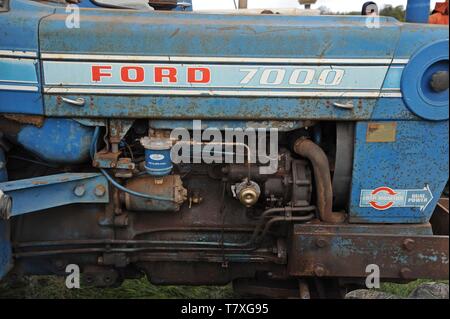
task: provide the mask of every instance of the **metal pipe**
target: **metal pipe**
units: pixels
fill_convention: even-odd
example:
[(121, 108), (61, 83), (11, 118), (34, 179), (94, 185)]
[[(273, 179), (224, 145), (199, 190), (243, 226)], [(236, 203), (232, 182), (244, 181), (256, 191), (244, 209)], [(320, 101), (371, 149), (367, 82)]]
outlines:
[(247, 9), (248, 5), (248, 0), (239, 0), (239, 3), (238, 8), (241, 9)]
[(430, 11), (430, 0), (408, 0), (407, 4), (406, 13), (406, 22), (419, 23), (428, 23), (429, 19)]
[(299, 155), (309, 160), (313, 167), (317, 197), (317, 207), (321, 221), (332, 223), (342, 223), (345, 219), (345, 215), (341, 213), (333, 213), (332, 208), (333, 198), (333, 194), (329, 164), (327, 156), (320, 147), (309, 139), (299, 138), (294, 145), (294, 151)]

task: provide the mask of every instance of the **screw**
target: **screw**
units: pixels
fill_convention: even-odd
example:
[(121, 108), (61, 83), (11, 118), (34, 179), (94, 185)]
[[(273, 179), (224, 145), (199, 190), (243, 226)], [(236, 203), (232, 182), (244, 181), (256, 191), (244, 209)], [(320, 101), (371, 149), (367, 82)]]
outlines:
[(414, 249), (415, 245), (415, 241), (412, 239), (408, 238), (404, 240), (403, 245), (406, 250), (411, 251)]
[(103, 197), (105, 195), (106, 191), (105, 187), (102, 185), (98, 185), (95, 187), (94, 194), (98, 197)]
[(318, 238), (316, 241), (316, 246), (320, 248), (323, 248), (327, 246), (328, 242), (323, 238)]
[(74, 190), (74, 194), (78, 197), (82, 197), (85, 193), (85, 189), (84, 185), (79, 185), (77, 186), (76, 186)]
[(314, 268), (314, 272), (317, 277), (322, 277), (326, 274), (326, 270), (323, 265), (316, 265)]

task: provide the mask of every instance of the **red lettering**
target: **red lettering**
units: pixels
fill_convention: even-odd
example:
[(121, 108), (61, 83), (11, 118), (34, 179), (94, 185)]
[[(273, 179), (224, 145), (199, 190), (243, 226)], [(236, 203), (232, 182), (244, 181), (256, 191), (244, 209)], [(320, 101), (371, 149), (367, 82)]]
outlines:
[(177, 69), (173, 67), (155, 67), (154, 72), (154, 79), (155, 83), (163, 83), (163, 79), (168, 79), (168, 83), (176, 83), (177, 81)]
[(111, 73), (109, 72), (102, 72), (102, 70), (111, 70), (112, 67), (111, 66), (99, 65), (93, 65), (91, 68), (92, 80), (93, 82), (97, 82), (101, 81), (101, 77), (111, 77)]
[[(140, 66), (126, 66), (121, 68), (121, 80), (124, 82), (130, 82), (135, 83), (144, 81), (144, 77), (145, 71), (144, 73), (144, 68)], [(130, 77), (130, 70), (134, 70), (134, 78)]]
[[(188, 68), (188, 80), (187, 78), (188, 83), (201, 83), (206, 84), (210, 82), (211, 78), (211, 73), (209, 69), (201, 67), (196, 67), (198, 68)], [(201, 75), (200, 76), (200, 77), (197, 76)]]

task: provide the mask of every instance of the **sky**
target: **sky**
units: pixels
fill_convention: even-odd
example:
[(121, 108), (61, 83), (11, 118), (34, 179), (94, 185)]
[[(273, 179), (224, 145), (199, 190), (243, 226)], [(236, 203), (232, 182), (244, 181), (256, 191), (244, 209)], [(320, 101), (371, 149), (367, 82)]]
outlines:
[[(336, 12), (360, 11), (363, 5), (367, 0), (318, 0), (316, 4), (312, 6), (313, 9), (321, 6), (325, 6)], [(289, 8), (300, 7), (297, 0), (248, 0), (248, 4), (249, 8), (270, 8), (268, 7), (277, 8)], [(233, 0), (193, 0), (194, 10), (205, 9), (234, 9)], [(407, 0), (371, 0), (378, 4), (380, 8), (387, 4), (390, 4), (394, 6), (401, 5), (406, 6)], [(437, 1), (432, 0), (431, 2), (432, 8)], [(239, 0), (235, 0), (237, 4)]]

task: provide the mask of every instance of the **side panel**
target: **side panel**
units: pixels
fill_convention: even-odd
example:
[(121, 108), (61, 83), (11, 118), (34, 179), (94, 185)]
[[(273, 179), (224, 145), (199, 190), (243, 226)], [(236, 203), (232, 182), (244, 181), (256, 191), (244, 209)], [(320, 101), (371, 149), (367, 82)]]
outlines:
[(9, 11), (4, 12), (0, 12), (0, 28), (1, 32), (0, 41), (0, 113), (10, 113), (43, 114), (43, 105), (40, 86), (40, 76), (38, 58), (39, 45), (38, 42), (38, 28), (40, 20), (54, 11), (54, 8), (31, 1), (17, 0), (11, 0), (9, 6)]
[(402, 121), (404, 122), (357, 122), (356, 130), (350, 213), (350, 222), (367, 223), (424, 223), (428, 222), (448, 179), (448, 159), (449, 155), (448, 136), (449, 122)]
[[(401, 97), (399, 81), (382, 86), (392, 61), (400, 34), (400, 24), (392, 19), (382, 18), (383, 29), (369, 29), (362, 17), (248, 16), (153, 12), (133, 12), (125, 10), (82, 10), (81, 28), (68, 30), (65, 25), (66, 14), (58, 9), (57, 13), (43, 20), (40, 27), (40, 35), (45, 96), (45, 113), (49, 116), (78, 117), (102, 117), (235, 119), (370, 119), (383, 87), (390, 98)], [(185, 67), (208, 67), (211, 71), (211, 81), (207, 83), (185, 83)], [(154, 66), (170, 67), (178, 69), (179, 81), (171, 85), (154, 82)], [(328, 84), (332, 84), (333, 74), (337, 68), (344, 70), (343, 80), (337, 85), (320, 85), (322, 72), (329, 70)], [(92, 79), (91, 68), (94, 64), (105, 68), (100, 73), (111, 73), (111, 77), (100, 77), (99, 81)], [(84, 98), (86, 104), (82, 107), (61, 102), (61, 97)], [(256, 69), (257, 74), (246, 82), (247, 73), (241, 69)], [(136, 68), (145, 71), (142, 81), (136, 81)], [(55, 68), (65, 65), (66, 74), (55, 73)], [(131, 78), (129, 83), (120, 80), (121, 71)], [(344, 105), (353, 104), (354, 109), (341, 109), (333, 103)], [(403, 106), (403, 118), (414, 118)]]

